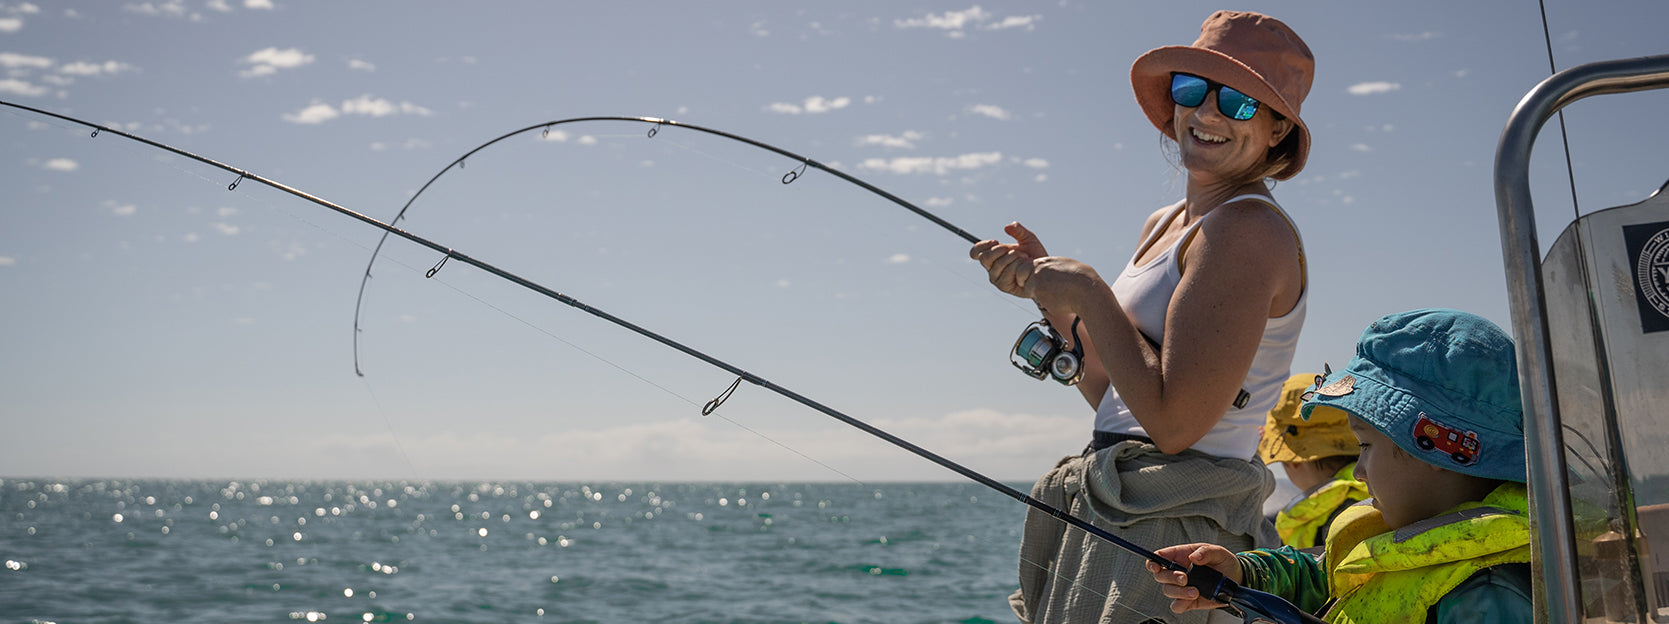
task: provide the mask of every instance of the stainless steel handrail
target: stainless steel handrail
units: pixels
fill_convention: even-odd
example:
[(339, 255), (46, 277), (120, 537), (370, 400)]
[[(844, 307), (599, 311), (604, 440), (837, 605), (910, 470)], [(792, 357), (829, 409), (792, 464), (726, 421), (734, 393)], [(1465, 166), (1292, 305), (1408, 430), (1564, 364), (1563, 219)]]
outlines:
[(1536, 546), (1546, 585), (1547, 613), (1553, 621), (1574, 624), (1583, 621), (1577, 590), (1575, 543), (1552, 363), (1541, 272), (1540, 253), (1528, 176), (1531, 152), (1539, 130), (1557, 111), (1578, 100), (1598, 95), (1669, 88), (1669, 55), (1584, 64), (1555, 74), (1531, 89), (1514, 109), (1502, 133), (1497, 150), (1494, 175), (1499, 224), (1525, 416), (1529, 490), (1535, 505)]

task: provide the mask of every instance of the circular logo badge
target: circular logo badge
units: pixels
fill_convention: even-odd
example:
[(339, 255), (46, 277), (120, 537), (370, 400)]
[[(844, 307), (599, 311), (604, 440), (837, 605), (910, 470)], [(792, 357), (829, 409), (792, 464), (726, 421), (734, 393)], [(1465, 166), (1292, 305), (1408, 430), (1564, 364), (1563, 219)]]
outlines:
[(1649, 306), (1665, 317), (1669, 319), (1669, 227), (1654, 234), (1646, 240), (1636, 260), (1636, 277), (1638, 285)]

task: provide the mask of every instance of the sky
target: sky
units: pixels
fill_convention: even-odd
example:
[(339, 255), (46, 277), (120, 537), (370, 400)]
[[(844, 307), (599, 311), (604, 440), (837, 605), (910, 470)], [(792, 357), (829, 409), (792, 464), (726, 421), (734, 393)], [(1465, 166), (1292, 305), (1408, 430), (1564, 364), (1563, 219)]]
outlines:
[[(1492, 180), (1495, 146), (1512, 107), (1551, 70), (1539, 5), (1523, 1), (1011, 2), (292, 2), (281, 0), (0, 2), (0, 99), (87, 120), (230, 164), (386, 222), (440, 171), (399, 225), (412, 233), (555, 290), (1002, 480), (1027, 482), (1087, 441), (1093, 413), (1074, 390), (1024, 376), (1007, 362), (1009, 346), (1036, 314), (1029, 303), (995, 292), (956, 234), (815, 168), (783, 185), (799, 163), (768, 151), (685, 129), (624, 122), (571, 123), (505, 140), (448, 169), (465, 152), (513, 130), (581, 116), (651, 116), (699, 125), (775, 145), (867, 181), (986, 239), (1020, 219), (1052, 250), (1114, 274), (1131, 256), (1143, 216), (1181, 197), (1183, 179), (1129, 93), (1128, 66), (1146, 49), (1192, 42), (1202, 20), (1218, 7), (1262, 11), (1287, 21), (1316, 53), (1317, 77), (1302, 114), (1314, 137), (1308, 168), (1273, 191), (1303, 232), (1313, 290), (1294, 372), (1345, 365), (1362, 328), (1381, 315), (1421, 307), (1457, 307), (1509, 325)], [(700, 411), (735, 375), (454, 260), (426, 279), (442, 254), (392, 238), (357, 297), (381, 230), (252, 182), (148, 147), (31, 112), (0, 113), (0, 477), (845, 481), (956, 480), (958, 475), (760, 387), (745, 383), (711, 416)], [(1531, 172), (1544, 250), (1574, 215), (1641, 201), (1664, 183), (1665, 93), (1595, 97), (1566, 108), (1571, 169), (1555, 123), (1538, 140)], [(1546, 2), (1554, 66), (1668, 53), (1658, 29), (1669, 17), (1662, 1)]]

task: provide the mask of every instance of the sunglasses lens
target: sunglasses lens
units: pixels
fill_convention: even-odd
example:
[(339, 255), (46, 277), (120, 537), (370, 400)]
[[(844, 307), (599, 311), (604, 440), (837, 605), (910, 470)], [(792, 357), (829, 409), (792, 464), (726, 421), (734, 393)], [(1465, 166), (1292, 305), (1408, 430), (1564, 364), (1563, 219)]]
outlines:
[(1255, 115), (1259, 107), (1258, 101), (1227, 86), (1221, 86), (1218, 92), (1218, 106), (1221, 113), (1235, 120), (1249, 120)]
[(1171, 97), (1176, 104), (1186, 107), (1197, 107), (1203, 102), (1208, 91), (1208, 83), (1203, 79), (1195, 76), (1184, 74), (1173, 74), (1171, 89)]

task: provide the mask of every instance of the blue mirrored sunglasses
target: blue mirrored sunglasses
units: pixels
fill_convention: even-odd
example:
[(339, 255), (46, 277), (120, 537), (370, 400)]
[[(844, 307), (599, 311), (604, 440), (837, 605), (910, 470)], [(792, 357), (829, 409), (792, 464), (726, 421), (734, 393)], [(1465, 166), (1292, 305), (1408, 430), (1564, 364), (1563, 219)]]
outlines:
[(1223, 115), (1236, 120), (1249, 120), (1255, 115), (1261, 105), (1257, 100), (1225, 85), (1194, 75), (1182, 73), (1172, 73), (1171, 96), (1174, 103), (1185, 107), (1194, 108), (1200, 106), (1209, 92), (1216, 89), (1218, 109)]

